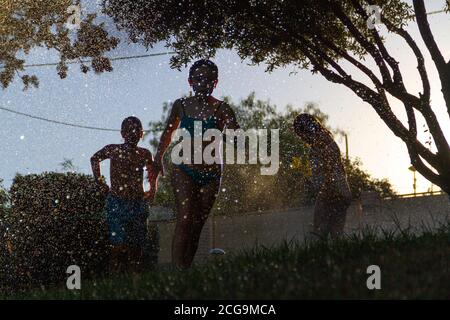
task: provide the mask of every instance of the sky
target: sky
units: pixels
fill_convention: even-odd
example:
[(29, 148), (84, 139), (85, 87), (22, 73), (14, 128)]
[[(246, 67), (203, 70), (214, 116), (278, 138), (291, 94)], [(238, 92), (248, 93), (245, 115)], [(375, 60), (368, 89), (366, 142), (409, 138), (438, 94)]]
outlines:
[[(23, 91), (23, 84), (16, 79), (6, 90), (0, 91), (0, 106), (31, 114), (56, 120), (97, 127), (120, 128), (121, 121), (130, 114), (140, 118), (146, 128), (149, 121), (160, 120), (163, 102), (172, 101), (188, 93), (187, 68), (180, 71), (171, 69), (169, 65), (169, 55), (113, 62), (114, 72), (97, 75), (92, 72), (86, 74), (80, 73), (78, 65), (70, 65), (68, 78), (61, 80), (54, 67), (29, 68), (28, 72), (36, 74), (40, 80), (40, 88)], [(254, 90), (258, 99), (269, 100), (281, 111), (289, 104), (299, 108), (310, 102), (316, 103), (329, 117), (330, 126), (344, 130), (348, 133), (350, 157), (361, 159), (364, 169), (376, 178), (388, 178), (398, 193), (412, 193), (412, 173), (408, 169), (410, 163), (405, 145), (386, 126), (371, 107), (344, 86), (331, 83), (307, 70), (300, 70), (292, 75), (293, 66), (289, 66), (267, 73), (264, 65), (250, 66), (248, 61), (242, 61), (234, 51), (220, 50), (214, 59), (219, 68), (219, 83), (214, 95), (218, 97), (229, 96), (236, 103)], [(90, 156), (104, 145), (122, 142), (119, 132), (95, 131), (52, 124), (27, 118), (0, 110), (0, 134), (2, 141), (0, 151), (0, 178), (4, 179), (4, 186), (9, 187), (15, 174), (36, 173), (61, 170), (61, 162), (65, 159), (72, 159), (79, 172), (90, 173)], [(386, 37), (388, 47), (398, 60), (408, 89), (415, 93), (421, 91), (421, 84), (417, 72), (415, 59), (401, 40), (388, 34), (382, 26), (380, 32)], [(437, 73), (419, 35), (416, 24), (412, 23), (407, 29), (417, 41), (426, 57), (432, 89), (432, 104), (449, 139), (450, 123), (440, 89)], [(450, 14), (436, 14), (429, 17), (432, 30), (446, 60), (450, 59)], [(116, 33), (123, 41), (117, 49), (109, 53), (109, 57), (164, 52), (168, 51), (161, 43), (147, 51), (144, 47), (127, 43), (125, 34)], [(58, 58), (54, 52), (40, 48), (32, 51), (26, 58), (26, 63), (56, 62)], [(427, 2), (427, 12), (442, 9), (444, 1), (432, 0)], [(417, 192), (426, 191), (430, 186), (430, 182), (418, 175)], [(403, 111), (398, 101), (393, 101), (394, 109), (404, 120)], [(339, 141), (341, 151), (345, 150), (343, 142)], [(103, 171), (108, 168), (102, 164)]]

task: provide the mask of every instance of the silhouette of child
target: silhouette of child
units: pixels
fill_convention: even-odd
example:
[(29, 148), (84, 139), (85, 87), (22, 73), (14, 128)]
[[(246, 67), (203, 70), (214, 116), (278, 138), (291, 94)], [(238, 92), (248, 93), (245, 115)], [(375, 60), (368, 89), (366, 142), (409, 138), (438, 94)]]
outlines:
[[(153, 169), (153, 160), (151, 152), (147, 149), (138, 147), (138, 143), (143, 136), (143, 128), (140, 120), (135, 117), (128, 117), (122, 121), (121, 133), (124, 140), (124, 144), (113, 144), (107, 145), (92, 156), (91, 162), (94, 178), (107, 195), (106, 210), (110, 241), (113, 246), (111, 254), (111, 271), (118, 271), (123, 264), (129, 265), (133, 270), (137, 270), (142, 265), (143, 247), (147, 233), (146, 221), (148, 216), (148, 202), (153, 200), (156, 190), (156, 176)], [(110, 158), (110, 173), (111, 189), (106, 183), (100, 173), (100, 162)], [(147, 169), (150, 186), (150, 191), (144, 192), (143, 181), (143, 167)]]
[[(175, 266), (186, 268), (191, 266), (197, 250), (202, 229), (214, 204), (220, 188), (222, 172), (222, 164), (208, 164), (204, 162), (197, 164), (192, 161), (188, 163), (174, 164), (172, 168), (172, 185), (174, 190), (177, 210), (177, 219), (172, 244), (172, 261)], [(164, 175), (162, 159), (171, 142), (173, 133), (179, 128), (185, 129), (194, 137), (195, 122), (200, 122), (203, 130), (202, 135), (209, 129), (216, 129), (224, 133), (226, 129), (239, 129), (234, 111), (228, 104), (215, 98), (212, 94), (218, 82), (218, 67), (212, 61), (203, 59), (195, 62), (190, 68), (188, 81), (196, 95), (190, 97), (178, 99), (174, 102), (163, 133), (160, 139), (158, 150), (155, 156), (155, 168)], [(209, 142), (204, 142), (201, 150), (202, 154)], [(190, 156), (191, 160), (195, 158), (194, 154), (199, 151), (193, 151)]]
[(309, 158), (311, 169), (313, 186), (316, 189), (317, 195), (314, 212), (314, 233), (319, 236), (325, 236), (330, 235), (334, 238), (342, 234), (345, 224), (346, 213), (351, 201), (351, 194), (342, 160), (340, 151), (331, 134), (315, 117), (309, 114), (300, 114), (294, 121), (294, 129), (296, 133), (310, 148)]

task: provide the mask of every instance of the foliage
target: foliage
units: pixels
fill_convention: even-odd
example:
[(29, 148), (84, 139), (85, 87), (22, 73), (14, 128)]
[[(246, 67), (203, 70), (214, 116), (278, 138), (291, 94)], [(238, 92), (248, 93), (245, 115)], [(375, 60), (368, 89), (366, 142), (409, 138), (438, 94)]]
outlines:
[(79, 170), (79, 169), (74, 163), (73, 159), (70, 159), (64, 158), (64, 160), (59, 164), (63, 172), (75, 172)]
[[(253, 64), (266, 63), (269, 71), (279, 67), (290, 65), (296, 68), (304, 68), (320, 74), (331, 82), (344, 85), (362, 100), (369, 103), (393, 133), (406, 144), (412, 165), (428, 180), (450, 193), (450, 146), (444, 134), (442, 121), (433, 110), (431, 104), (431, 86), (425, 62), (424, 54), (414, 38), (406, 31), (405, 26), (415, 20), (424, 44), (438, 72), (441, 89), (448, 113), (450, 116), (450, 63), (441, 52), (429, 26), (424, 0), (413, 0), (411, 5), (401, 0), (273, 0), (259, 1), (211, 0), (205, 1), (187, 0), (183, 1), (175, 0), (164, 1), (152, 0), (104, 0), (104, 11), (113, 18), (118, 27), (127, 31), (131, 40), (149, 47), (158, 42), (163, 41), (178, 54), (171, 58), (172, 67), (179, 68), (194, 59), (214, 56), (218, 49), (234, 49), (243, 60), (250, 60)], [(382, 10), (380, 19), (385, 28), (399, 39), (416, 59), (419, 80), (422, 86), (422, 92), (408, 91), (398, 61), (385, 43), (385, 38), (379, 29), (368, 27), (373, 18), (368, 12), (367, 5), (376, 5)], [(396, 98), (402, 103), (407, 117), (407, 124), (397, 116), (389, 96)], [(416, 117), (424, 118), (426, 124), (424, 131), (429, 132), (432, 138), (424, 142), (419, 133)], [(436, 152), (428, 148), (434, 143)]]
[[(7, 88), (17, 74), (20, 77), (26, 90), (30, 85), (37, 87), (39, 83), (37, 76), (23, 73), (25, 61), (22, 57), (29, 54), (31, 50), (41, 47), (51, 50), (56, 50), (59, 54), (59, 63), (57, 67), (57, 72), (62, 79), (66, 77), (68, 69), (67, 63), (71, 60), (80, 60), (86, 58), (92, 58), (91, 67), (95, 72), (112, 71), (110, 61), (103, 55), (118, 45), (118, 39), (114, 37), (109, 37), (103, 23), (95, 23), (96, 14), (89, 14), (81, 18), (79, 28), (72, 31), (66, 26), (66, 22), (70, 21), (70, 16), (74, 13), (67, 9), (73, 4), (71, 0), (24, 0), (18, 1), (0, 0), (0, 61), (0, 84), (3, 89)], [(85, 63), (81, 63), (81, 71), (85, 73), (90, 69)]]
[(346, 171), (347, 176), (353, 197), (358, 199), (361, 195), (361, 192), (366, 191), (373, 191), (380, 195), (382, 198), (387, 197), (395, 197), (395, 193), (393, 190), (391, 185), (387, 179), (374, 179), (366, 172), (361, 168), (362, 164), (359, 159), (353, 159), (346, 160), (345, 158), (344, 164)]
[(3, 186), (3, 179), (0, 179), (0, 213), (2, 209), (5, 209), (9, 201), (9, 196), (7, 191)]
[(106, 224), (103, 213), (105, 197), (90, 176), (70, 173), (66, 174), (56, 173), (42, 173), (23, 176), (19, 174), (15, 177), (10, 191), (12, 206), (11, 214), (3, 218), (8, 230), (3, 236), (2, 243), (6, 243), (14, 279), (11, 280), (15, 287), (27, 284), (46, 284), (61, 280), (66, 276), (66, 268), (71, 265), (78, 265), (87, 276), (92, 272), (100, 272), (106, 269), (106, 265), (109, 252)]
[[(66, 270), (69, 265), (76, 265), (80, 267), (84, 277), (99, 276), (107, 271), (110, 249), (106, 219), (104, 208), (106, 198), (92, 176), (75, 173), (63, 173), (47, 172), (47, 173), (16, 176), (10, 189), (11, 209), (0, 216), (0, 282), (0, 289), (15, 290), (35, 285), (47, 285), (61, 281), (67, 277)], [(148, 238), (144, 245), (144, 265), (148, 268), (154, 267), (157, 262), (159, 249), (159, 233), (157, 225), (148, 225)]]
[[(107, 225), (104, 212), (105, 196), (98, 187), (92, 176), (73, 173), (49, 173), (16, 176), (10, 190), (12, 206), (11, 213), (0, 216), (0, 229), (1, 233), (0, 248), (0, 260), (2, 264), (0, 270), (0, 279), (4, 285), (15, 290), (37, 284), (46, 285), (60, 281), (66, 278), (66, 268), (71, 265), (77, 265), (81, 268), (84, 277), (105, 274), (108, 269), (110, 247), (108, 237)], [(147, 268), (155, 266), (159, 249), (159, 234), (157, 226), (152, 225), (148, 227), (149, 235), (144, 248), (144, 262)]]
[[(131, 40), (149, 46), (163, 40), (179, 54), (172, 58), (172, 66), (179, 67), (195, 58), (214, 55), (218, 48), (234, 48), (243, 59), (248, 58), (255, 64), (266, 62), (271, 70), (277, 67), (293, 63), (301, 68), (309, 65), (308, 56), (300, 45), (299, 37), (306, 36), (312, 38), (313, 34), (326, 35), (339, 47), (350, 51), (358, 57), (366, 53), (366, 49), (354, 40), (351, 32), (345, 28), (330, 6), (334, 1), (319, 1), (315, 0), (295, 1), (270, 0), (266, 1), (203, 1), (188, 0), (184, 1), (172, 0), (163, 2), (155, 0), (104, 0), (104, 12), (113, 17), (117, 25), (128, 32)], [(398, 0), (371, 1), (383, 7), (383, 14), (394, 21), (396, 26), (401, 26), (411, 19), (411, 11), (408, 5)], [(374, 42), (364, 19), (359, 19), (349, 0), (341, 2), (345, 13), (353, 18), (356, 25), (368, 40)], [(331, 50), (323, 46), (324, 51), (336, 58), (340, 57)], [(288, 38), (296, 33), (296, 37)]]

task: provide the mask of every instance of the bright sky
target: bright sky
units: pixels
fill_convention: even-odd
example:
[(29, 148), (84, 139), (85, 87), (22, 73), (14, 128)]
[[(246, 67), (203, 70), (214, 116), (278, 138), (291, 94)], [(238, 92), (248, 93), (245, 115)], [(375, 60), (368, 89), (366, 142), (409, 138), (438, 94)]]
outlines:
[[(57, 120), (95, 126), (119, 128), (122, 119), (130, 115), (137, 115), (146, 125), (149, 121), (160, 119), (163, 101), (174, 100), (190, 91), (187, 82), (187, 68), (180, 72), (169, 68), (167, 56), (113, 62), (114, 72), (96, 75), (90, 71), (87, 75), (80, 73), (78, 64), (70, 66), (68, 78), (61, 80), (53, 67), (28, 69), (40, 78), (40, 88), (22, 91), (22, 83), (17, 80), (7, 89), (1, 92), (0, 105), (15, 110)], [(388, 178), (399, 193), (412, 193), (412, 174), (408, 169), (410, 163), (406, 148), (400, 140), (394, 136), (371, 108), (346, 87), (330, 83), (319, 75), (312, 75), (309, 71), (301, 70), (296, 74), (290, 74), (292, 67), (279, 69), (270, 74), (265, 72), (265, 66), (250, 66), (244, 62), (232, 51), (220, 51), (214, 60), (219, 67), (220, 82), (215, 93), (217, 97), (230, 96), (236, 102), (254, 90), (258, 99), (268, 99), (282, 110), (288, 103), (301, 108), (308, 102), (316, 102), (322, 110), (330, 115), (330, 124), (348, 132), (350, 157), (360, 157), (366, 170), (377, 178)], [(105, 144), (121, 142), (120, 133), (91, 131), (47, 123), (0, 111), (0, 134), (2, 138), (0, 177), (5, 180), (4, 185), (9, 186), (16, 172), (24, 174), (58, 170), (64, 158), (71, 159), (81, 172), (90, 173), (89, 157)], [(399, 60), (407, 86), (415, 93), (422, 89), (417, 72), (415, 58), (398, 38), (394, 38), (381, 28), (395, 57)], [(450, 132), (450, 122), (445, 110), (436, 71), (418, 33), (417, 27), (414, 23), (407, 27), (425, 53), (432, 86), (432, 105), (437, 112), (446, 133)], [(450, 16), (445, 14), (429, 15), (429, 20), (436, 39), (446, 59), (450, 59)], [(119, 48), (109, 55), (116, 56), (163, 52), (167, 50), (160, 44), (148, 52), (142, 46), (130, 45), (123, 41)], [(55, 53), (40, 49), (32, 52), (27, 58), (26, 63), (57, 62)], [(427, 1), (427, 12), (442, 9), (444, 1)], [(418, 191), (425, 191), (431, 186), (427, 180), (418, 176)], [(401, 115), (402, 107), (398, 104), (395, 109)]]

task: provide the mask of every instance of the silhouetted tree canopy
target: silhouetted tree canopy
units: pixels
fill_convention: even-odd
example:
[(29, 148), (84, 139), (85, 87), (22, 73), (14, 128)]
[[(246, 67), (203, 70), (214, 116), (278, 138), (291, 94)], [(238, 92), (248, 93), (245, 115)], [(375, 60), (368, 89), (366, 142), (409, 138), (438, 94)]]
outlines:
[[(15, 76), (19, 76), (23, 81), (25, 89), (32, 85), (37, 87), (39, 83), (38, 78), (25, 72), (24, 66), (25, 62), (24, 56), (29, 54), (31, 50), (40, 47), (58, 51), (60, 60), (56, 70), (61, 78), (67, 77), (67, 61), (85, 58), (92, 58), (91, 67), (96, 72), (111, 71), (112, 67), (108, 59), (104, 57), (104, 53), (116, 47), (118, 43), (118, 39), (109, 36), (102, 23), (98, 24), (95, 22), (96, 14), (89, 14), (81, 17), (79, 29), (69, 30), (66, 24), (74, 12), (67, 9), (73, 4), (73, 0), (22, 0), (18, 1), (0, 0), (0, 84), (3, 89), (8, 87), (13, 80)], [(89, 67), (81, 62), (81, 72), (88, 72)]]
[[(450, 193), (450, 147), (444, 135), (441, 124), (430, 104), (430, 84), (423, 54), (415, 41), (404, 27), (415, 19), (422, 39), (438, 71), (443, 96), (450, 116), (450, 61), (446, 61), (430, 29), (423, 0), (413, 0), (413, 6), (401, 0), (270, 0), (263, 1), (211, 0), (200, 1), (190, 0), (181, 1), (136, 0), (104, 0), (104, 11), (113, 18), (118, 27), (127, 31), (131, 40), (149, 47), (158, 42), (163, 41), (178, 53), (171, 61), (173, 67), (178, 68), (196, 58), (213, 56), (221, 48), (234, 49), (242, 59), (247, 59), (256, 64), (265, 62), (269, 70), (286, 65), (309, 69), (314, 73), (319, 73), (329, 81), (344, 85), (372, 107), (393, 133), (406, 144), (412, 165), (427, 179)], [(416, 58), (419, 80), (423, 87), (420, 93), (409, 91), (405, 86), (397, 58), (385, 45), (383, 36), (377, 29), (368, 27), (369, 15), (365, 7), (369, 5), (377, 5), (382, 9), (381, 20), (389, 32), (394, 34), (409, 48)], [(437, 151), (433, 152), (427, 143), (419, 140), (416, 118), (423, 116)], [(389, 96), (400, 100), (407, 116), (407, 123), (402, 122), (393, 110)], [(347, 70), (351, 64), (366, 80), (360, 81), (353, 70)], [(368, 64), (370, 60), (376, 63), (374, 69)], [(442, 0), (448, 13), (449, 3)]]

